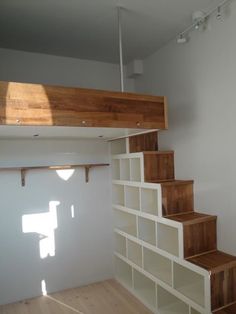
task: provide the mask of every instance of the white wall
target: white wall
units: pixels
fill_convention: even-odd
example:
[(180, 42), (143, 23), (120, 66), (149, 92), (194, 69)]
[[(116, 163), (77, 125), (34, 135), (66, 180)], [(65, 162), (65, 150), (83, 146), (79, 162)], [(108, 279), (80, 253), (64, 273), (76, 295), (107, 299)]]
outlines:
[(173, 41), (153, 55), (144, 61), (144, 76), (138, 79), (136, 83), (136, 91), (157, 94), (163, 94), (168, 97), (169, 105), (169, 130), (162, 133), (160, 137), (161, 148), (175, 149), (175, 161), (177, 178), (193, 178), (195, 182), (195, 208), (204, 212), (218, 215), (218, 239), (219, 247), (231, 253), (236, 254), (236, 231), (235, 227), (236, 215), (236, 148), (235, 144), (236, 126), (236, 98), (235, 94), (236, 82), (236, 43), (235, 39), (236, 19), (236, 4), (234, 1), (227, 11), (223, 21), (217, 21), (214, 17), (210, 22), (206, 31), (191, 33), (191, 41), (185, 45), (178, 45)]
[[(48, 292), (62, 290), (113, 277), (112, 256), (112, 222), (110, 176), (110, 171), (108, 167), (91, 169), (89, 183), (85, 183), (84, 169), (77, 169), (71, 178), (67, 181), (61, 180), (54, 170), (34, 170), (26, 173), (26, 187), (21, 187), (20, 175), (19, 171), (0, 171), (1, 206), (0, 233), (0, 304), (12, 302), (36, 296), (41, 295), (41, 281), (46, 280)], [(0, 140), (0, 167), (9, 166), (66, 164), (87, 163), (100, 163), (109, 162), (108, 144), (98, 140), (37, 140)], [(22, 216), (40, 213), (49, 212), (49, 201), (60, 201), (57, 212), (58, 227), (55, 231), (55, 256), (40, 259), (39, 241), (43, 238), (37, 233), (23, 233), (22, 226)], [(71, 214), (71, 205), (74, 205), (75, 213), (75, 219)]]
[[(48, 84), (76, 87), (120, 91), (120, 81), (119, 66), (115, 64), (86, 60), (54, 56), (49, 55), (4, 49), (0, 49), (0, 80)], [(125, 89), (130, 92), (134, 91), (134, 83), (133, 79), (125, 79)]]

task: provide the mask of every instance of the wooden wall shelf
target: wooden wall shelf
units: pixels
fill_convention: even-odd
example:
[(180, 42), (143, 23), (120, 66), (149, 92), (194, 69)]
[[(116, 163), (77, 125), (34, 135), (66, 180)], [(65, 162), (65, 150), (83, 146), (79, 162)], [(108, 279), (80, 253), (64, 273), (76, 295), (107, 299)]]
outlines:
[(84, 168), (85, 170), (85, 180), (87, 184), (89, 181), (89, 171), (91, 168), (108, 166), (110, 165), (105, 163), (103, 164), (80, 164), (72, 165), (52, 166), (42, 166), (22, 167), (5, 167), (0, 168), (0, 171), (13, 170), (20, 171), (21, 175), (21, 185), (24, 186), (25, 186), (25, 180), (26, 172), (32, 170), (63, 170), (80, 168)]

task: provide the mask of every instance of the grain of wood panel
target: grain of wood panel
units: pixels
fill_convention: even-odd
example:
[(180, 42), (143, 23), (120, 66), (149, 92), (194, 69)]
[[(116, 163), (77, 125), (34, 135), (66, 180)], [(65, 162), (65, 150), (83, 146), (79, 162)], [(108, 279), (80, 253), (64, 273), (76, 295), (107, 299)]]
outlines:
[(69, 126), (92, 127), (136, 128), (149, 129), (165, 129), (167, 124), (166, 109), (166, 97), (156, 96), (140, 95), (128, 93), (110, 92), (76, 88), (71, 88), (51, 86), (36, 84), (31, 84), (8, 82), (0, 82), (0, 124), (5, 125), (30, 125), (53, 126)]
[(158, 132), (156, 131), (154, 132), (153, 132), (137, 135), (129, 137), (129, 149), (130, 153), (140, 152), (147, 151), (157, 151), (158, 149)]
[(161, 184), (162, 192), (162, 213), (164, 217), (177, 214), (181, 213), (192, 212), (194, 209), (193, 183), (193, 181), (172, 181), (174, 182), (163, 183)]
[(68, 290), (37, 298), (3, 306), (0, 306), (0, 314), (25, 314), (27, 313), (32, 314), (74, 314), (72, 313), (86, 314), (151, 314), (152, 312), (148, 310), (145, 306), (132, 295), (118, 283), (114, 280), (107, 280), (107, 281), (96, 283), (83, 287)]
[(211, 275), (211, 298), (212, 310), (214, 310), (220, 308), (236, 301), (236, 267), (232, 268), (229, 268), (225, 270)]
[(145, 181), (148, 182), (156, 182), (169, 181), (173, 181), (174, 179), (174, 154), (173, 150), (168, 152), (144, 152), (144, 165)]
[(233, 304), (228, 306), (213, 313), (216, 314), (235, 314), (236, 312), (236, 303)]
[(207, 252), (216, 250), (217, 246), (216, 223), (216, 217), (212, 217), (211, 220), (207, 220), (210, 218), (206, 218), (205, 217), (206, 221), (200, 222), (184, 225), (183, 229), (184, 231), (184, 257), (186, 258), (197, 255)]

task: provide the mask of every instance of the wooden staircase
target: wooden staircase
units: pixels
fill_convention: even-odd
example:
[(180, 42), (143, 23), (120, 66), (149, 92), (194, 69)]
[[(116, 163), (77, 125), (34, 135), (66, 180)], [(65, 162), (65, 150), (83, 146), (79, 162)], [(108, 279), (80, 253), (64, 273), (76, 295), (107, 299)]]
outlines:
[(175, 180), (174, 167), (174, 151), (157, 151), (158, 147), (158, 143), (157, 136), (150, 135), (148, 134), (130, 138), (130, 153), (139, 152), (144, 152), (144, 172), (145, 182), (160, 183), (162, 188), (162, 216), (166, 218), (183, 224), (184, 258), (189, 262), (203, 268), (209, 272), (211, 289), (211, 309), (213, 313), (220, 314), (229, 313), (236, 314), (236, 257), (217, 250), (217, 217), (200, 213), (194, 211), (194, 203), (193, 180)]

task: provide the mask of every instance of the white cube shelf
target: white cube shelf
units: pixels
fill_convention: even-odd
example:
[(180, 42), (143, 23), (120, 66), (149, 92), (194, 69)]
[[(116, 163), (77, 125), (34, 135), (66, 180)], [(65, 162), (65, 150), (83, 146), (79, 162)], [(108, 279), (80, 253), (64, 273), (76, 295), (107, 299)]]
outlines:
[(130, 160), (128, 159), (121, 159), (120, 162), (120, 179), (122, 180), (129, 181), (130, 179)]
[(204, 282), (204, 276), (201, 275), (181, 265), (174, 262), (174, 288), (193, 301), (201, 306), (204, 306), (205, 295)]
[(134, 289), (136, 295), (140, 297), (146, 304), (152, 308), (156, 308), (156, 287), (155, 282), (154, 282), (141, 273), (134, 269), (133, 271)]
[(149, 249), (145, 248), (143, 249), (144, 259), (144, 270), (145, 270), (157, 278), (166, 283), (170, 285), (172, 284), (172, 261), (167, 258)]
[(157, 304), (158, 314), (189, 314), (189, 306), (185, 303), (161, 287), (157, 285)]
[(125, 203), (124, 198), (124, 186), (122, 185), (117, 184), (113, 184), (112, 196), (113, 200), (113, 204), (115, 205), (119, 205), (124, 206)]
[(166, 225), (162, 223), (157, 223), (157, 247), (167, 252), (176, 256), (179, 256), (179, 242), (178, 229), (174, 227)]
[(141, 210), (144, 212), (155, 215), (158, 215), (158, 193), (157, 189), (141, 188)]
[(139, 217), (138, 218), (138, 238), (150, 244), (155, 246), (156, 244), (156, 223), (153, 221), (145, 218)]
[(132, 288), (132, 267), (130, 266), (125, 262), (117, 257), (115, 257), (115, 263), (116, 275), (119, 281), (120, 281), (126, 286), (129, 288)]
[(115, 227), (120, 230), (126, 233), (136, 237), (137, 235), (137, 227), (136, 216), (135, 216), (131, 214), (114, 209), (115, 223)]
[(132, 209), (139, 210), (140, 210), (140, 191), (139, 187), (127, 186), (125, 186), (125, 207)]
[(201, 313), (194, 309), (191, 309), (190, 313), (193, 314), (201, 314)]
[(139, 182), (141, 181), (141, 159), (139, 158), (131, 158), (130, 161), (130, 181), (134, 181)]
[(128, 255), (128, 259), (140, 267), (142, 267), (142, 249), (141, 245), (138, 244), (130, 240), (127, 240), (127, 247)]
[(126, 257), (126, 239), (125, 237), (120, 235), (120, 234), (115, 233), (115, 251), (125, 257)]
[(120, 180), (120, 160), (118, 159), (114, 159), (112, 162), (112, 179), (115, 180)]

